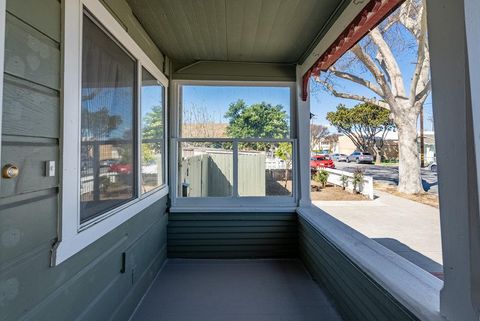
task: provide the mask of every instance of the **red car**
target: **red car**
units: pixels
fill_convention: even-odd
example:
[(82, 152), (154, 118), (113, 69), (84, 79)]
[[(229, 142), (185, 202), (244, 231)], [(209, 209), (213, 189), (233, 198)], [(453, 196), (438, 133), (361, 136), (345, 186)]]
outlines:
[(310, 164), (311, 171), (316, 170), (323, 168), (335, 168), (335, 166), (333, 160), (327, 155), (316, 155), (311, 157)]
[(133, 170), (132, 165), (133, 164), (123, 164), (118, 163), (114, 164), (111, 164), (109, 167), (108, 171), (111, 172), (115, 172), (121, 174), (131, 174)]

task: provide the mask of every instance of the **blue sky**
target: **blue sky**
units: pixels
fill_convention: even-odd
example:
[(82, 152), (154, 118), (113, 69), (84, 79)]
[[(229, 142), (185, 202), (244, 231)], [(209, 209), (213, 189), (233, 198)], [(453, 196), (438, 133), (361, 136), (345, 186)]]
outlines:
[[(222, 87), (206, 86), (184, 86), (183, 93), (184, 108), (188, 109), (194, 105), (208, 112), (212, 120), (216, 122), (227, 122), (223, 116), (230, 103), (243, 98), (248, 105), (265, 101), (272, 104), (280, 104), (289, 109), (289, 90), (285, 88), (274, 88), (226, 86)], [(396, 27), (387, 32), (388, 42), (393, 43), (392, 49), (404, 76), (404, 83), (407, 93), (415, 67), (416, 57), (416, 48), (412, 36), (400, 27)], [(335, 128), (331, 127), (326, 119), (327, 112), (336, 110), (337, 104), (344, 104), (348, 107), (352, 107), (360, 102), (356, 101), (338, 98), (314, 84), (312, 79), (310, 92), (311, 112), (315, 115), (313, 123), (329, 126), (331, 132), (336, 132)], [(364, 87), (346, 80), (339, 79), (335, 81), (337, 91), (359, 94), (368, 97), (375, 97), (376, 95)], [(425, 130), (432, 130), (432, 105), (430, 96), (424, 106)], [(369, 72), (359, 65), (352, 65), (348, 71), (363, 78), (374, 81)], [(339, 66), (346, 61), (352, 54), (348, 53), (337, 62)]]
[[(416, 44), (412, 36), (401, 27), (396, 26), (392, 28), (386, 35), (387, 42), (392, 43), (391, 48), (404, 77), (404, 85), (407, 92), (408, 93), (412, 76), (414, 72), (416, 64)], [(338, 104), (344, 104), (348, 107), (352, 107), (360, 102), (357, 101), (339, 98), (335, 97), (326, 91), (321, 89), (311, 81), (310, 84), (311, 112), (316, 115), (313, 120), (314, 123), (329, 126), (329, 122), (325, 119), (327, 112), (335, 110)], [(372, 92), (368, 89), (362, 86), (346, 80), (335, 78), (336, 89), (341, 92), (349, 93), (353, 93), (372, 98), (374, 97), (379, 98)], [(346, 71), (376, 83), (372, 75), (362, 66), (358, 64), (354, 64)], [(432, 130), (432, 108), (431, 97), (428, 97), (424, 105), (425, 130)], [(336, 65), (340, 66), (351, 58), (352, 54), (347, 52), (344, 57), (340, 58)], [(330, 131), (336, 131), (332, 127)]]
[[(280, 104), (288, 111), (290, 107), (290, 97), (289, 88), (281, 87), (257, 87), (223, 86), (218, 87), (212, 86), (184, 86), (183, 91), (183, 102), (184, 108), (189, 109), (194, 105), (203, 110), (208, 110), (209, 117), (216, 122), (225, 122), (227, 121), (223, 116), (228, 108), (229, 104), (239, 99), (244, 99), (248, 105), (264, 101), (275, 105)], [(311, 112), (315, 115), (313, 122), (319, 124), (329, 126), (328, 121), (325, 119), (327, 112), (335, 110), (337, 105), (341, 103), (351, 107), (358, 103), (357, 101), (337, 98), (325, 91), (312, 86), (311, 95)], [(338, 85), (341, 90), (348, 92), (353, 92), (370, 97), (373, 95), (369, 90), (359, 85), (346, 81), (339, 81)], [(429, 98), (425, 105), (425, 129), (430, 131), (431, 127), (429, 119), (431, 115), (431, 102)], [(404, 62), (401, 68), (407, 70), (407, 73), (413, 71), (413, 65), (409, 66), (407, 62)], [(335, 128), (330, 128), (333, 133)]]
[(227, 120), (223, 117), (230, 103), (237, 101), (239, 99), (243, 99), (247, 105), (263, 102), (263, 101), (274, 105), (282, 105), (290, 116), (290, 91), (289, 87), (259, 87), (237, 86), (183, 86), (183, 108), (189, 110), (194, 106), (208, 111), (210, 119), (218, 123), (222, 122), (226, 124)]

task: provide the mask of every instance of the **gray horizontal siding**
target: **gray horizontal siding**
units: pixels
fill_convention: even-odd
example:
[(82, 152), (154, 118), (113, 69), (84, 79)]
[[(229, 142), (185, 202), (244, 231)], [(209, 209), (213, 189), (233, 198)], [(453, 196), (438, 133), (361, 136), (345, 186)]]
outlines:
[(350, 260), (338, 249), (325, 238), (311, 225), (299, 216), (299, 241), (300, 255), (311, 274), (319, 283), (327, 289), (338, 306), (338, 310), (346, 320), (359, 321), (386, 321), (384, 320), (395, 321), (419, 320), (386, 291)]
[(10, 74), (53, 89), (60, 89), (60, 59), (61, 59), (59, 43), (53, 40), (13, 15), (7, 12), (6, 23), (5, 54), (5, 72)]
[[(59, 145), (61, 121), (60, 87), (61, 81), (61, 7), (59, 0), (7, 0), (6, 38), (2, 135), (1, 166), (10, 163), (19, 165), (20, 175), (13, 179), (1, 179), (0, 186), (0, 321), (83, 321), (127, 320), (166, 259), (167, 217), (166, 213), (167, 197), (162, 199), (58, 266), (50, 268), (50, 251), (58, 237), (57, 230), (59, 209), (60, 157)], [(47, 160), (57, 160), (57, 172), (55, 177), (45, 177), (44, 164)], [(126, 273), (121, 273), (123, 252), (126, 256)]]
[(0, 198), (0, 233), (2, 240), (0, 248), (0, 270), (4, 269), (7, 265), (14, 265), (18, 259), (33, 252), (40, 247), (50, 246), (54, 241), (57, 235), (57, 227), (56, 223), (57, 209), (57, 191), (52, 189), (6, 198)]
[(297, 248), (298, 240), (296, 213), (170, 213), (168, 228), (168, 256), (174, 258), (260, 258), (293, 257), (297, 256)]
[[(51, 38), (57, 42), (60, 42), (61, 32), (61, 7), (60, 0), (9, 0), (7, 3), (7, 11), (24, 21), (28, 22), (29, 25)], [(45, 19), (48, 15), (49, 19)]]
[(53, 177), (47, 177), (45, 174), (45, 161), (52, 160), (58, 163), (59, 159), (59, 151), (58, 140), (45, 139), (26, 137), (18, 137), (4, 135), (2, 145), (2, 164), (6, 164), (11, 163), (17, 165), (19, 169), (19, 174), (15, 179), (2, 180), (0, 197), (12, 196), (46, 189), (50, 189), (58, 186), (58, 166), (56, 167), (57, 175)]
[(3, 121), (2, 130), (4, 135), (31, 136), (36, 137), (59, 138), (60, 112), (60, 105), (59, 92), (33, 83), (23, 79), (6, 74), (4, 78), (3, 105)]
[[(0, 320), (50, 320), (110, 320), (101, 316), (117, 316), (111, 320), (127, 320), (133, 310), (124, 311), (120, 314), (116, 314), (117, 307), (123, 303), (134, 307), (140, 298), (140, 293), (130, 298), (129, 293), (135, 290), (135, 286), (140, 282), (144, 291), (166, 258), (166, 230), (167, 218), (165, 214), (167, 197), (161, 200), (70, 259), (53, 268), (49, 267), (49, 254), (50, 246), (49, 242), (0, 269), (0, 278), (5, 295), (1, 297), (0, 304), (2, 308)], [(126, 273), (121, 274), (121, 256), (125, 251), (127, 260)], [(109, 296), (119, 292), (123, 295)], [(131, 301), (125, 301), (129, 296)]]

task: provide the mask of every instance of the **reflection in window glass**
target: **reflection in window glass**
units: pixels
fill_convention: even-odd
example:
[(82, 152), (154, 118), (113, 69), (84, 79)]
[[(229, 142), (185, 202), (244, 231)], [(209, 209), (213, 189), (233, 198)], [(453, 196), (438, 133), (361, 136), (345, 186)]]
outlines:
[(164, 163), (163, 159), (164, 151), (164, 119), (163, 88), (155, 78), (146, 70), (142, 69), (141, 111), (141, 129), (142, 141), (141, 152), (142, 194), (164, 184)]
[(93, 21), (85, 13), (83, 21), (82, 83), (81, 120), (81, 179), (80, 194), (81, 223), (101, 214), (133, 198), (135, 194), (134, 137), (134, 117), (136, 62)]
[(239, 143), (238, 168), (238, 188), (239, 196), (292, 196), (293, 187), (292, 172), (292, 158), (293, 146), (291, 142), (271, 143)]
[(182, 197), (223, 197), (232, 195), (233, 185), (233, 153), (231, 143), (201, 143), (183, 142), (179, 144), (179, 191), (178, 195)]
[(181, 137), (190, 138), (273, 138), (278, 139), (290, 137), (290, 103), (291, 95), (289, 87), (229, 86), (205, 86), (183, 85), (182, 90), (182, 110)]

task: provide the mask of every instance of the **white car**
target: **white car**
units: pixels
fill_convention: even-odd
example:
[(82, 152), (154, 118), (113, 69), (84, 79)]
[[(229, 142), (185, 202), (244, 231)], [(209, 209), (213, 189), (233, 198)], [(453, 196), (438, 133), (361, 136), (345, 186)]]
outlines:
[(333, 153), (335, 154), (330, 154), (330, 157), (335, 161), (342, 162), (346, 162), (347, 160), (347, 155), (345, 154), (337, 153)]
[(351, 162), (353, 161), (357, 163), (368, 163), (372, 164), (374, 161), (373, 155), (367, 152), (360, 152), (356, 151), (347, 157), (347, 162)]

